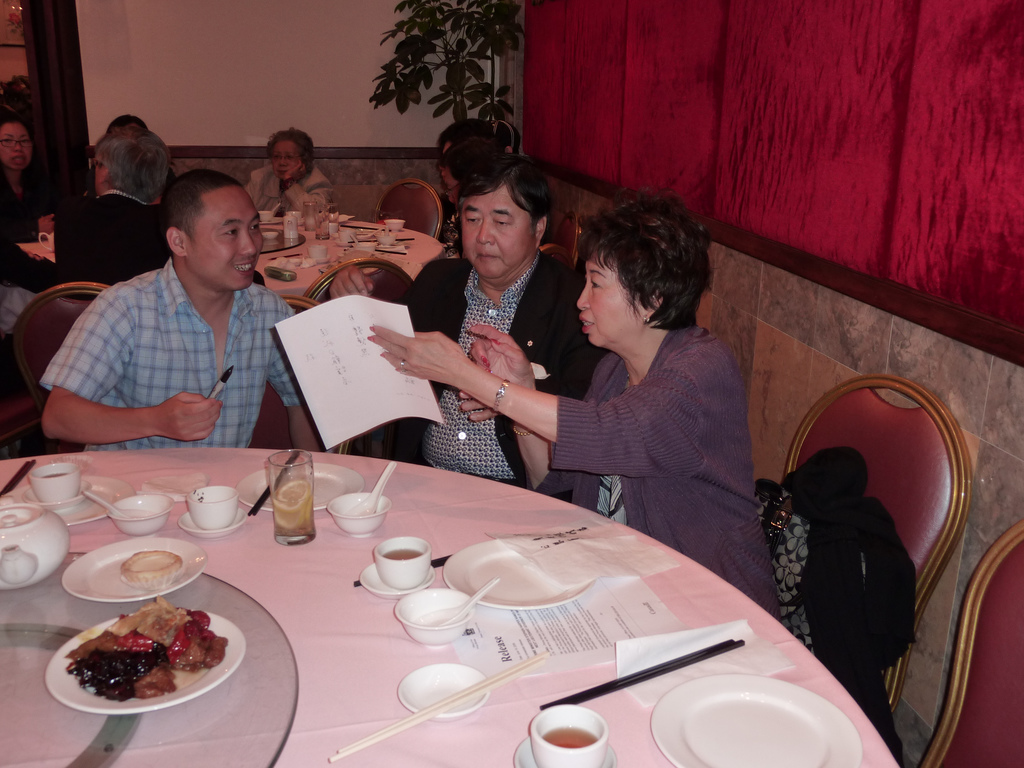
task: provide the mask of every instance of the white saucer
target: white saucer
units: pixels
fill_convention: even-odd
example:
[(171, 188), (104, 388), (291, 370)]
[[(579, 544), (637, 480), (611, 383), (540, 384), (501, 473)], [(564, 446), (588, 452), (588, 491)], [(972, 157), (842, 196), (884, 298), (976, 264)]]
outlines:
[(82, 492), (91, 490), (92, 486), (90, 482), (83, 480), (81, 483), (81, 492), (77, 495), (68, 499), (56, 502), (47, 502), (39, 501), (31, 487), (26, 488), (23, 497), (24, 501), (42, 506), (46, 509), (55, 511), (74, 508), (86, 500)]
[(377, 572), (376, 565), (372, 563), (361, 572), (359, 579), (362, 586), (373, 594), (383, 598), (394, 599), (425, 589), (435, 581), (436, 572), (434, 568), (430, 568), (428, 573), (423, 582), (411, 589), (399, 590), (393, 589), (382, 582)]
[(234, 519), (229, 525), (223, 528), (210, 530), (200, 528), (193, 523), (189, 512), (186, 512), (179, 518), (177, 523), (180, 528), (194, 537), (205, 539), (217, 539), (222, 538), (230, 534), (239, 528), (245, 522), (247, 515), (247, 511), (244, 507), (239, 506)]
[[(515, 768), (537, 768), (529, 738), (526, 738), (518, 747), (514, 756), (514, 764)], [(616, 768), (617, 764), (617, 758), (613, 748), (609, 745), (602, 768)]]

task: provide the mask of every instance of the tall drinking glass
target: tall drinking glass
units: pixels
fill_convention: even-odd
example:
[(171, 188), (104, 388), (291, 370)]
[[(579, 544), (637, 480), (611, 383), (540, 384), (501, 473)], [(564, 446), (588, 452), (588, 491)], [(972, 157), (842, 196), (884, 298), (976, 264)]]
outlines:
[(313, 485), (314, 481), (313, 460), (309, 452), (301, 450), (290, 450), (273, 453), (268, 460), (267, 473), (273, 509), (275, 539), (279, 544), (290, 545), (306, 544), (316, 537), (314, 518)]

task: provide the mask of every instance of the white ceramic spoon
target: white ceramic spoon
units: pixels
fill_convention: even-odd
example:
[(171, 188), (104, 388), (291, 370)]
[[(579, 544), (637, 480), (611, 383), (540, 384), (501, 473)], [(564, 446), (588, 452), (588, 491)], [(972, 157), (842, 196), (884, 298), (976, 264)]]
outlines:
[(85, 497), (104, 508), (115, 517), (122, 518), (126, 517), (123, 512), (111, 504), (101, 497), (89, 491), (83, 490), (82, 493)]
[(397, 462), (391, 461), (386, 467), (373, 489), (367, 498), (352, 507), (350, 510), (346, 511), (346, 516), (357, 516), (367, 514), (372, 514), (376, 512), (378, 503), (386, 484), (397, 466)]
[(432, 612), (423, 617), (417, 622), (427, 626), (438, 628), (461, 622), (478, 602), (500, 581), (500, 577), (496, 576), (483, 586), (460, 607), (440, 610)]

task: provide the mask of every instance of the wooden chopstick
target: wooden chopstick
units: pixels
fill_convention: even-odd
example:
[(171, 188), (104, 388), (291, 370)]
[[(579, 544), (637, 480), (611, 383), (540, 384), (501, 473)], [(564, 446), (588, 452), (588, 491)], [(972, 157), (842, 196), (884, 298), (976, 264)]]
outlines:
[(382, 729), (338, 751), (327, 760), (332, 763), (397, 734), (422, 722), (445, 712), (484, 693), (503, 686), (514, 679), (543, 665), (551, 654), (547, 650), (521, 662), (464, 690), (454, 694)]
[(542, 705), (541, 710), (557, 705), (568, 704), (577, 704), (634, 685), (670, 672), (699, 662), (743, 646), (746, 641), (732, 639), (699, 650), (623, 677)]

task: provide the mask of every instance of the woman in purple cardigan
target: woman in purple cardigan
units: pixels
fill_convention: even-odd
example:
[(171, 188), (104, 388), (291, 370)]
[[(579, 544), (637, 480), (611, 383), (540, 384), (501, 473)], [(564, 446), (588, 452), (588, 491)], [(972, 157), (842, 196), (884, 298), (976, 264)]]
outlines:
[(580, 241), (581, 255), (587, 258), (587, 284), (578, 302), (583, 329), (592, 344), (612, 351), (599, 365), (583, 402), (538, 392), (534, 387), (535, 373), (511, 338), (483, 324), (472, 329), (482, 338), (474, 347), (475, 365), (451, 341), (436, 334), (419, 334), (413, 339), (375, 328), (386, 358), (405, 373), (458, 387), (467, 399), (463, 407), (482, 420), (497, 411), (513, 419), (531, 482), (538, 491), (549, 493), (572, 489), (574, 502), (626, 524), (683, 553), (734, 585), (771, 613), (777, 615), (777, 602), (766, 548), (756, 512), (745, 390), (738, 367), (727, 346), (696, 325), (696, 309), (709, 280), (709, 235), (674, 194), (648, 195), (640, 193), (591, 220)]

